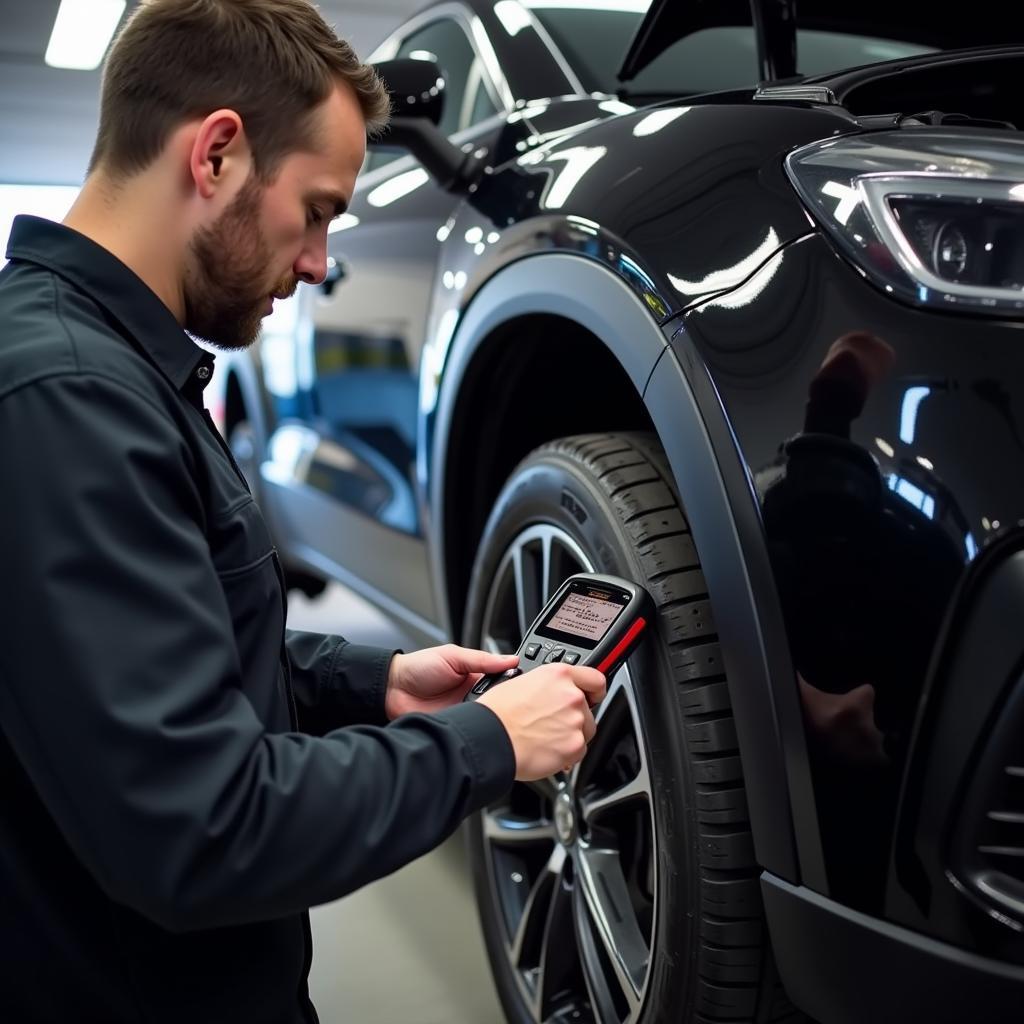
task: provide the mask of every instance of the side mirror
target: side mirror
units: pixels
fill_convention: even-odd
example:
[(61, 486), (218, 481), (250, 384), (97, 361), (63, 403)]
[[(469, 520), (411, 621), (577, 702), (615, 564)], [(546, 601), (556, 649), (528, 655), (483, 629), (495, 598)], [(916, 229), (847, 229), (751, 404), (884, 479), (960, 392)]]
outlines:
[(376, 63), (375, 68), (389, 91), (392, 108), (391, 122), (385, 132), (369, 143), (371, 147), (398, 147), (408, 150), (444, 189), (455, 192), (464, 192), (476, 177), (478, 163), (473, 157), (454, 146), (438, 128), (443, 113), (445, 97), (444, 77), (436, 61), (397, 59)]
[(423, 118), (436, 126), (440, 124), (444, 108), (446, 84), (440, 66), (434, 61), (405, 58), (376, 63), (375, 67), (387, 88), (391, 98), (393, 119)]

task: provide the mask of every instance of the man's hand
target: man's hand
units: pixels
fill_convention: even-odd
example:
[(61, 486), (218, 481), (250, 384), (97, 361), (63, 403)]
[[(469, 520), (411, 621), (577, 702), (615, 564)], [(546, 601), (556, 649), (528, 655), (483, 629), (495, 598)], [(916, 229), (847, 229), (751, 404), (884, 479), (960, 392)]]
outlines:
[(389, 669), (385, 707), (387, 718), (391, 720), (401, 715), (414, 712), (431, 713), (459, 703), (474, 684), (485, 674), (501, 672), (517, 666), (518, 658), (514, 655), (498, 655), (448, 644), (407, 654), (394, 655)]
[(541, 666), (521, 676), (495, 686), (478, 699), (498, 716), (508, 733), (514, 749), (517, 781), (533, 781), (567, 769), (582, 759), (596, 729), (591, 707), (602, 700), (606, 691), (606, 678), (594, 668), (555, 663)]

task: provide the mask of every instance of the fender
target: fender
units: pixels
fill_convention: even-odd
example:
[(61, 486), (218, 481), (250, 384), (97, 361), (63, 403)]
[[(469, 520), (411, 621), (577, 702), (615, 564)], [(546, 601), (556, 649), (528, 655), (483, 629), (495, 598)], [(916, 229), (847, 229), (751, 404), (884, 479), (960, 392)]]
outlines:
[[(751, 823), (758, 862), (777, 876), (827, 892), (806, 761), (807, 757), (795, 686), (784, 685), (794, 679), (752, 491), (724, 484), (722, 472), (743, 477), (740, 455), (705, 371), (703, 387), (695, 389), (690, 376), (702, 377), (700, 366), (681, 367), (651, 312), (624, 280), (596, 261), (562, 252), (529, 256), (511, 264), (482, 285), (465, 308), (445, 354), (430, 449), (431, 565), (443, 627), (451, 634), (450, 609), (443, 589), (445, 550), (446, 459), (459, 386), (475, 353), (497, 327), (528, 314), (548, 314), (570, 319), (593, 334), (612, 353), (645, 402), (684, 501), (714, 607), (726, 665), (750, 802)], [(708, 404), (719, 428), (710, 434), (697, 395)], [(793, 802), (800, 803), (802, 828), (799, 845), (794, 834)], [(777, 693), (771, 680), (782, 680)]]

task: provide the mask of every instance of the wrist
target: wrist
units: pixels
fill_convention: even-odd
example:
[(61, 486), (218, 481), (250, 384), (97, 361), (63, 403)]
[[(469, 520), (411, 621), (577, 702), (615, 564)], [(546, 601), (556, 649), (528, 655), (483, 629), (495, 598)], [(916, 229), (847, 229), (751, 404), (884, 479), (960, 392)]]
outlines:
[(402, 673), (401, 661), (406, 656), (401, 652), (396, 651), (392, 657), (388, 666), (385, 687), (385, 716), (390, 720), (397, 716), (393, 706), (393, 698), (396, 690), (400, 689), (400, 680)]

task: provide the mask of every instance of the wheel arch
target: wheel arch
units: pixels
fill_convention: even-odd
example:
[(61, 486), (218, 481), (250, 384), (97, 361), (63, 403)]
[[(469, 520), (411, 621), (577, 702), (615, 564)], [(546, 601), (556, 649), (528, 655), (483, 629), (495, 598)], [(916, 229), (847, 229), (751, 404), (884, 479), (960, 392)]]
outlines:
[[(430, 558), (442, 625), (453, 637), (460, 632), (472, 558), (493, 500), (514, 465), (534, 447), (555, 437), (593, 430), (652, 429), (666, 452), (687, 511), (719, 623), (751, 804), (751, 823), (759, 862), (774, 874), (827, 891), (795, 686), (772, 688), (772, 677), (793, 679), (778, 606), (770, 576), (748, 572), (748, 558), (764, 569), (768, 563), (757, 508), (717, 394), (710, 388), (711, 412), (721, 428), (712, 438), (690, 379), (695, 375), (711, 383), (703, 367), (682, 367), (668, 346), (665, 333), (628, 285), (595, 261), (567, 254), (538, 254), (509, 265), (477, 291), (461, 317), (444, 360), (429, 450)], [(599, 397), (617, 395), (620, 405), (609, 419), (597, 419), (568, 379), (560, 394), (567, 397), (554, 412), (539, 399), (559, 399), (555, 388), (535, 386), (547, 371), (521, 358), (524, 343), (534, 356), (543, 342), (552, 349), (541, 354), (556, 371), (585, 357), (583, 385), (596, 386)], [(744, 478), (746, 497), (722, 481), (722, 466)], [(800, 804), (801, 835), (793, 834), (793, 797)], [(507, 428), (513, 407), (526, 409), (513, 432)], [(492, 403), (486, 384), (499, 380)], [(525, 342), (518, 340), (526, 330), (538, 331)], [(699, 387), (700, 397), (708, 404), (708, 389)], [(766, 645), (765, 632), (774, 633), (774, 641)], [(733, 501), (743, 504), (738, 517)]]

